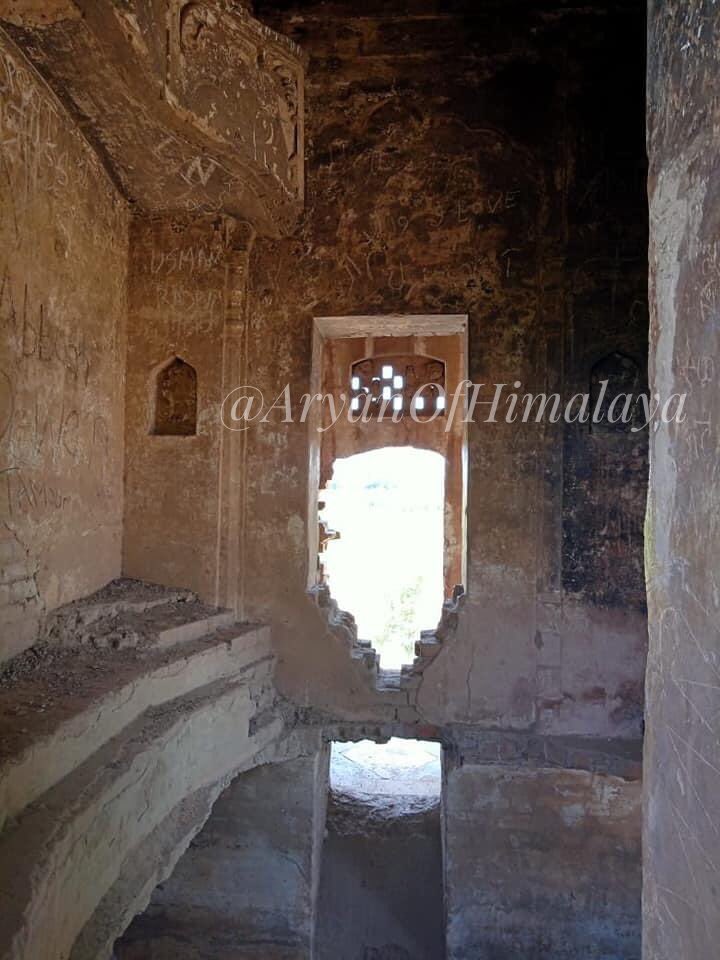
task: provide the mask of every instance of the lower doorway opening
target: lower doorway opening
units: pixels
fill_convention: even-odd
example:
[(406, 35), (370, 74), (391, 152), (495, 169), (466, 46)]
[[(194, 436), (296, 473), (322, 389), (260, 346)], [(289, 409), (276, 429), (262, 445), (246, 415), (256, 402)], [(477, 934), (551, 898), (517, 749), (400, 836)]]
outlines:
[(393, 739), (384, 745), (367, 741), (333, 744), (326, 832), (322, 860), (316, 936), (317, 960), (440, 960), (444, 955), (443, 870), (441, 834), (441, 747), (438, 743)]
[(393, 738), (383, 745), (366, 740), (355, 742), (333, 744), (330, 771), (330, 788), (337, 793), (363, 798), (408, 797), (420, 797), (428, 800), (439, 799), (441, 790), (441, 745), (437, 742)]

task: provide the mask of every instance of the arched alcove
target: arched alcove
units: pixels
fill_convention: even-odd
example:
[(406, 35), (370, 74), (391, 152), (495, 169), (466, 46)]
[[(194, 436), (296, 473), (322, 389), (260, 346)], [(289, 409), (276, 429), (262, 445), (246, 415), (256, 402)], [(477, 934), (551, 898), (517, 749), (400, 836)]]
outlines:
[(197, 432), (197, 374), (194, 368), (179, 357), (175, 357), (160, 369), (156, 376), (154, 387), (154, 413), (151, 434), (161, 436), (194, 436)]

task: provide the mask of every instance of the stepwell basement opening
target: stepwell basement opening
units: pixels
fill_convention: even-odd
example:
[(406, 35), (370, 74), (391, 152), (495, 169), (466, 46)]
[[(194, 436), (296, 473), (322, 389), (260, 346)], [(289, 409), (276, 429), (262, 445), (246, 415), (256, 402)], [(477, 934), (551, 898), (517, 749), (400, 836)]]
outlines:
[(395, 960), (435, 960), (444, 955), (443, 912), (443, 870), (441, 832), (441, 747), (439, 743), (394, 738), (382, 745), (369, 741), (333, 744), (326, 832), (322, 860), (318, 911), (317, 960), (356, 960), (360, 943), (364, 948), (363, 957), (370, 959), (391, 957)]

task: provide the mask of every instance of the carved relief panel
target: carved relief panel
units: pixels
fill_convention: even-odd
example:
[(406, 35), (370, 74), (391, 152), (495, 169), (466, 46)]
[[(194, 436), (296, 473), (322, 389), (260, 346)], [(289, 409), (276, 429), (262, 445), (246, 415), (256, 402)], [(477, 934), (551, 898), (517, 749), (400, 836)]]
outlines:
[(301, 200), (303, 195), (302, 141), (303, 73), (295, 45), (262, 25), (240, 6), (206, 0), (175, 1), (173, 14), (174, 36), (170, 46), (170, 81), (175, 97), (201, 118), (207, 129), (233, 144), (279, 186), (292, 199)]
[(58, 94), (86, 119), (87, 137), (111, 169), (124, 194), (144, 213), (197, 215), (221, 212), (252, 222), (260, 233), (278, 236), (292, 230), (303, 204), (303, 72), (306, 59), (296, 44), (255, 19), (244, 4), (231, 0), (81, 0), (76, 4), (64, 3), (78, 15), (64, 17), (48, 31), (36, 18), (16, 15), (16, 4), (0, 4), (0, 21)]

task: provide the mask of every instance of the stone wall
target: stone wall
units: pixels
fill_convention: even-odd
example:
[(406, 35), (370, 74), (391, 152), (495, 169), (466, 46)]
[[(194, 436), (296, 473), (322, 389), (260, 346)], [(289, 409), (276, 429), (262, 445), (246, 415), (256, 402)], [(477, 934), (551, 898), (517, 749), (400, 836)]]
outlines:
[(219, 797), (207, 823), (178, 864), (171, 878), (155, 890), (149, 908), (134, 921), (114, 949), (116, 960), (194, 960), (198, 955), (230, 960), (311, 960), (314, 956), (316, 905), (327, 796), (329, 749), (326, 745), (318, 754), (261, 767), (239, 776)]
[[(217, 582), (221, 425), (217, 414), (221, 402), (228, 232), (222, 218), (178, 218), (136, 219), (132, 225), (129, 291), (126, 496), (123, 565), (127, 575), (192, 589), (208, 600), (215, 599)], [(157, 435), (154, 426), (158, 376), (177, 357), (195, 370), (197, 413), (196, 425), (189, 435)]]
[[(313, 318), (318, 316), (468, 314), (470, 378), (486, 384), (519, 382), (529, 392), (594, 390), (603, 376), (639, 387), (646, 379), (644, 154), (642, 144), (642, 11), (631, 0), (584, 8), (525, 2), (393, 3), (284, 3), (258, 12), (309, 50), (307, 211), (291, 238), (253, 240), (253, 228), (222, 213), (135, 215), (127, 278), (127, 213), (97, 160), (61, 108), (14, 52), (3, 54), (0, 125), (3, 146), (0, 401), (0, 659), (33, 643), (40, 616), (118, 574), (124, 517), (124, 573), (186, 587), (273, 627), (254, 640), (219, 635), (173, 651), (32, 650), (3, 677), (7, 738), (0, 788), (12, 807), (1, 840), (7, 879), (0, 938), (9, 957), (106, 957), (117, 934), (171, 870), (231, 778), (273, 758), (287, 721), (314, 737), (356, 719), (363, 736), (432, 736), (451, 748), (474, 738), (478, 754), (447, 770), (445, 829), (450, 954), (454, 960), (485, 950), (559, 957), (637, 954), (639, 780), (618, 768), (641, 735), (646, 634), (642, 560), (647, 434), (535, 423), (479, 424), (469, 430), (468, 599), (447, 611), (442, 648), (411, 686), (380, 687), (349, 627), (328, 601), (320, 610), (307, 597), (308, 523), (314, 522), (307, 424), (282, 422), (283, 411), (241, 437), (220, 427), (220, 405), (229, 388), (252, 382), (272, 402), (288, 382), (296, 402), (310, 387)], [(656, 769), (649, 806), (647, 907), (653, 960), (711, 952), (714, 867), (692, 825), (706, 816), (715, 770), (712, 712), (713, 509), (712, 412), (715, 288), (712, 209), (701, 219), (717, 173), (700, 152), (710, 138), (677, 104), (710, 75), (700, 43), (710, 7), (696, 2), (684, 14), (667, 5), (655, 29), (656, 101), (669, 106), (650, 138), (661, 160), (654, 181), (656, 386), (693, 383), (693, 428), (683, 441), (663, 431), (653, 437), (656, 468), (649, 548), (654, 631), (650, 747)], [(192, 389), (176, 407), (163, 373), (180, 360)], [(686, 352), (674, 305), (706, 341), (698, 352)], [(679, 28), (699, 66), (680, 66), (669, 39)], [(305, 864), (286, 873), (314, 896), (316, 876)], [(708, 871), (698, 910), (681, 898)], [(280, 713), (270, 677), (276, 653), (278, 690), (291, 700)], [(581, 759), (607, 748), (608, 766)], [(126, 279), (129, 311), (125, 391)]]
[(64, 109), (13, 47), (0, 36), (0, 246), (3, 252), (0, 262), (0, 661), (22, 650), (36, 639), (40, 618), (59, 605), (89, 593), (120, 573), (121, 550), (127, 235), (127, 210), (102, 166)]
[(443, 802), (448, 960), (537, 958), (599, 960), (640, 958), (640, 850), (641, 782), (586, 770), (465, 762), (447, 764)]
[[(256, 242), (252, 258), (248, 352), (253, 381), (272, 402), (287, 382), (297, 402), (309, 388), (312, 325), (314, 316), (456, 313), (469, 315), (470, 377), (481, 384), (521, 382), (525, 392), (589, 390), (598, 372), (627, 363), (638, 383), (644, 382), (647, 342), (645, 164), (643, 141), (643, 11), (634, 3), (557, 10), (529, 4), (458, 4), (449, 12), (419, 0), (411, 5), (372, 4), (357, 16), (347, 4), (258, 5), (258, 13), (295, 38), (310, 54), (306, 94), (308, 153), (306, 215), (292, 239)], [(584, 425), (502, 423), (473, 425), (469, 432), (468, 597), (457, 633), (427, 670), (417, 700), (424, 718), (585, 735), (640, 736), (646, 629), (642, 562), (647, 432), (605, 435)], [(281, 423), (282, 411), (275, 411), (275, 423), (256, 425), (247, 434), (248, 571), (245, 595), (250, 615), (273, 618), (280, 655), (278, 682), (286, 693), (342, 713), (360, 708), (361, 690), (311, 613), (305, 600), (308, 460), (307, 426)]]
[(718, 420), (720, 409), (717, 390), (720, 306), (720, 246), (718, 239), (720, 169), (716, 130), (720, 118), (718, 58), (719, 26), (716, 6), (708, 1), (650, 3), (648, 140), (651, 165), (651, 386), (663, 396), (686, 392), (685, 421), (657, 431), (652, 437), (647, 559), (650, 647), (647, 684), (646, 809), (644, 847), (644, 956), (649, 960), (701, 960), (716, 955), (720, 931), (719, 842), (716, 810), (720, 776), (720, 750), (717, 733), (720, 681), (718, 653)]

